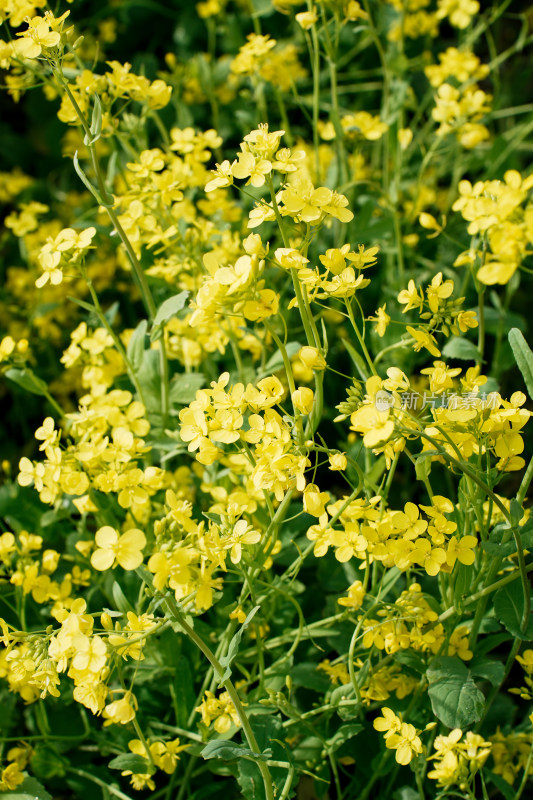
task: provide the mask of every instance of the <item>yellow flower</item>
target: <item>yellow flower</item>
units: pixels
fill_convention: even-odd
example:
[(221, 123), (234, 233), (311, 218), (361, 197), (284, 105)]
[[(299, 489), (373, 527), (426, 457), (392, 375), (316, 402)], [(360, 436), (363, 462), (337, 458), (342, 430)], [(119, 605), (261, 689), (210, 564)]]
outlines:
[(312, 10), (313, 11), (302, 12), (295, 15), (295, 18), (299, 25), (305, 30), (309, 30), (317, 21), (318, 17), (316, 11)]
[(314, 394), (313, 390), (307, 387), (301, 387), (292, 392), (291, 397), (294, 409), (305, 415), (307, 415), (311, 413), (313, 406), (314, 398)]
[(441, 353), (436, 346), (436, 340), (427, 330), (421, 329), (416, 329), (411, 326), (407, 326), (406, 331), (412, 336), (415, 341), (412, 348), (417, 352), (423, 348), (427, 349), (430, 353), (436, 357), (440, 357)]
[(341, 605), (356, 610), (362, 606), (365, 595), (365, 590), (362, 582), (358, 580), (350, 585), (347, 596), (339, 598), (337, 602)]
[(414, 280), (410, 280), (407, 289), (403, 289), (398, 295), (398, 302), (406, 306), (402, 310), (402, 314), (414, 308), (420, 308), (423, 303), (423, 292), (416, 287)]
[(406, 765), (410, 763), (414, 755), (422, 754), (422, 744), (420, 739), (417, 734), (417, 731), (413, 725), (406, 723), (402, 723), (399, 732), (391, 734), (386, 740), (386, 746), (391, 749), (395, 749), (396, 753), (395, 760), (402, 765)]
[(103, 716), (105, 719), (104, 726), (108, 726), (112, 724), (127, 724), (133, 720), (136, 714), (137, 702), (131, 691), (127, 691), (122, 699), (107, 704), (103, 712)]
[(341, 453), (331, 453), (328, 458), (330, 464), (329, 469), (332, 471), (344, 471), (347, 467), (347, 459), (345, 454)]
[(386, 302), (384, 305), (378, 308), (376, 312), (376, 316), (372, 316), (368, 318), (368, 319), (377, 323), (375, 327), (378, 336), (383, 337), (386, 331), (387, 327), (391, 320), (391, 317), (387, 314), (386, 309)]
[(43, 48), (55, 47), (59, 44), (61, 37), (58, 31), (50, 31), (50, 26), (44, 18), (37, 16), (27, 20), (28, 28), (24, 31), (17, 33), (21, 38), (16, 42), (15, 49), (17, 56), (30, 59), (37, 58), (41, 53)]
[(94, 568), (100, 571), (104, 571), (112, 568), (117, 564), (127, 570), (135, 570), (143, 561), (142, 551), (146, 544), (146, 538), (143, 532), (138, 529), (133, 528), (121, 535), (111, 526), (104, 526), (97, 531), (95, 538), (98, 549), (91, 555), (91, 563)]
[(376, 718), (373, 722), (373, 727), (377, 730), (384, 733), (386, 742), (388, 738), (389, 738), (400, 730), (402, 723), (401, 718), (396, 715), (389, 707), (383, 707), (381, 710), (383, 716)]

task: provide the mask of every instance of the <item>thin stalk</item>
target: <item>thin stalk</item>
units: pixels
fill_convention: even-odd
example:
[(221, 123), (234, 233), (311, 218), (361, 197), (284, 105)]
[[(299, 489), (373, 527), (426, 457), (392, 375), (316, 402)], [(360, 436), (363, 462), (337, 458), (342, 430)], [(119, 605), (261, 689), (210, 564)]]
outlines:
[[(238, 716), (246, 739), (250, 749), (255, 753), (261, 752), (243, 705), (230, 677), (224, 678), (225, 671), (216, 656), (203, 640), (186, 621), (177, 604), (172, 597), (165, 600), (168, 610), (172, 617), (176, 620), (187, 635), (203, 654), (211, 665), (220, 682), (228, 693)], [(256, 762), (263, 780), (266, 800), (274, 800), (273, 787), (273, 781), (270, 771), (266, 762), (260, 760)]]

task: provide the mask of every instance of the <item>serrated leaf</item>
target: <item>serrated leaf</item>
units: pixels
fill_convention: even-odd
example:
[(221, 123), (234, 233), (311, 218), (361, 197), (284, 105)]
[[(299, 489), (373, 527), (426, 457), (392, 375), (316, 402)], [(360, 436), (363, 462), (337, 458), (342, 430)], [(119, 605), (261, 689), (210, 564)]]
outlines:
[(129, 753), (125, 753), (119, 755), (111, 760), (108, 765), (109, 768), (119, 770), (130, 771), (135, 774), (152, 774), (154, 771), (147, 758), (137, 754)]
[(474, 343), (467, 339), (462, 337), (451, 337), (444, 346), (442, 352), (443, 356), (454, 359), (465, 360), (480, 361), (482, 356)]
[(4, 792), (0, 792), (0, 797), (3, 800), (52, 800), (52, 797), (41, 784), (34, 777), (25, 777), (24, 781), (13, 791)]
[(512, 328), (509, 332), (508, 339), (512, 349), (514, 357), (524, 379), (530, 399), (533, 399), (533, 354), (522, 333), (516, 328)]
[(142, 320), (135, 329), (129, 340), (127, 348), (127, 355), (132, 367), (133, 371), (136, 372), (140, 369), (144, 355), (145, 347), (145, 340), (148, 324), (147, 320)]
[(443, 724), (450, 728), (466, 728), (481, 718), (484, 706), (484, 695), (474, 682), (468, 669), (458, 657), (442, 657), (433, 658), (426, 672), (429, 684), (428, 692), (434, 714)]
[(169, 396), (170, 403), (173, 405), (187, 405), (193, 401), (196, 396), (196, 392), (204, 386), (206, 381), (205, 376), (201, 373), (183, 373), (176, 376), (170, 383)]
[(525, 632), (522, 632), (521, 627), (525, 606), (525, 600), (521, 581), (517, 580), (503, 587), (496, 592), (494, 596), (494, 608), (496, 619), (514, 636), (523, 640), (533, 640), (533, 621), (530, 615)]
[(10, 380), (22, 388), (31, 393), (41, 396), (45, 396), (47, 393), (47, 384), (39, 378), (28, 368), (10, 368), (5, 372), (5, 376)]
[(189, 291), (183, 291), (164, 301), (156, 312), (153, 322), (152, 332), (170, 319), (183, 309), (189, 295)]
[(219, 684), (225, 681), (232, 675), (231, 664), (237, 654), (240, 642), (243, 634), (255, 615), (259, 610), (261, 606), (255, 606), (249, 613), (240, 627), (233, 636), (229, 644), (226, 656), (220, 658), (220, 664), (225, 670), (222, 676), (219, 676)]

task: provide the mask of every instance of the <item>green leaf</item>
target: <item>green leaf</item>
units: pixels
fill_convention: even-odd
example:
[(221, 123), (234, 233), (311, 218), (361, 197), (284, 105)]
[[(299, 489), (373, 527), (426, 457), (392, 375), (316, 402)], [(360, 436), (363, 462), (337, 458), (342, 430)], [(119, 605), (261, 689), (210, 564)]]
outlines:
[(46, 396), (48, 392), (47, 384), (35, 375), (31, 369), (27, 368), (10, 368), (5, 372), (5, 376), (10, 380), (22, 388), (31, 393), (42, 396)]
[(120, 585), (117, 581), (114, 581), (112, 587), (112, 595), (114, 603), (117, 609), (124, 614), (127, 614), (128, 611), (134, 611), (132, 606), (125, 595)]
[(187, 405), (195, 399), (197, 390), (201, 389), (205, 385), (206, 379), (202, 373), (183, 373), (175, 376), (170, 385), (169, 394), (169, 400), (172, 405)]
[(161, 412), (161, 383), (160, 360), (159, 351), (150, 349), (144, 351), (142, 362), (137, 374), (138, 381), (142, 389), (143, 396), (148, 414)]
[(0, 792), (0, 798), (7, 800), (52, 800), (52, 797), (40, 783), (34, 777), (25, 777), (24, 781), (14, 790), (7, 792)]
[(341, 339), (357, 369), (362, 380), (366, 382), (369, 376), (368, 368), (365, 362), (362, 357), (355, 349), (347, 339)]
[(135, 329), (128, 343), (127, 350), (127, 355), (132, 367), (133, 371), (136, 372), (140, 369), (144, 355), (145, 347), (145, 340), (148, 324), (147, 320), (142, 320)]
[(525, 382), (529, 396), (533, 400), (533, 353), (527, 343), (522, 333), (516, 328), (512, 328), (509, 332), (508, 337), (516, 362), (521, 372)]
[(91, 304), (81, 300), (78, 298), (72, 296), (68, 296), (68, 299), (81, 307), (85, 310), (92, 314), (99, 315), (95, 306)]
[(174, 666), (175, 675), (173, 688), (178, 715), (176, 722), (178, 726), (186, 728), (189, 715), (195, 705), (195, 695), (192, 671), (189, 659), (184, 655), (179, 655)]
[(236, 760), (242, 758), (250, 758), (253, 760), (261, 760), (268, 761), (272, 756), (272, 750), (268, 749), (261, 753), (255, 753), (244, 745), (229, 741), (218, 739), (210, 742), (202, 749), (201, 754), (204, 759), (219, 758), (225, 760)]
[(90, 132), (93, 138), (88, 141), (86, 141), (88, 137), (84, 136), (84, 142), (86, 145), (93, 144), (100, 138), (102, 126), (102, 108), (99, 96), (95, 93), (94, 98), (94, 103), (90, 128)]
[[(264, 754), (270, 747), (273, 760), (286, 762), (291, 760), (291, 751), (283, 747), (281, 743), (285, 740), (286, 732), (278, 718), (269, 714), (256, 714), (248, 717), (260, 751)], [(265, 800), (264, 784), (258, 765), (248, 758), (241, 758), (238, 765), (239, 774), (238, 778), (243, 797), (247, 800)], [(274, 797), (279, 797), (287, 777), (287, 769), (282, 767), (269, 766), (273, 782)]]
[(340, 748), (343, 744), (358, 734), (364, 727), (359, 723), (348, 723), (341, 726), (331, 738), (327, 740), (328, 749), (332, 752), (334, 752)]
[(488, 778), (501, 793), (506, 800), (516, 800), (516, 793), (514, 788), (503, 778), (486, 767), (484, 767), (483, 772), (486, 778)]
[(431, 456), (426, 455), (422, 455), (417, 457), (415, 463), (415, 472), (417, 480), (422, 481), (427, 480), (431, 472), (432, 464)]
[[(502, 544), (502, 540), (505, 534), (510, 529), (500, 522), (490, 533), (488, 540), (482, 543), (482, 548), (491, 555), (495, 555), (501, 557), (506, 557), (516, 553), (517, 549), (516, 543), (514, 537), (510, 538), (505, 544)], [(523, 549), (531, 549), (533, 546), (533, 520), (527, 522), (524, 526), (518, 528), (518, 533)]]
[(187, 291), (183, 291), (164, 301), (157, 311), (153, 321), (151, 336), (153, 340), (158, 329), (166, 322), (183, 309), (190, 293)]
[(457, 561), (454, 572), (455, 573), (454, 592), (454, 603), (458, 609), (461, 609), (463, 605), (464, 599), (471, 591), (472, 571), (470, 567)]
[(325, 693), (331, 685), (330, 680), (323, 671), (317, 669), (317, 664), (314, 662), (300, 662), (290, 669), (290, 677), (295, 687), (302, 686), (309, 690), (313, 690), (321, 693)]
[(499, 687), (505, 677), (505, 669), (503, 663), (487, 658), (474, 658), (469, 664), (470, 670), (474, 676), (483, 678), (490, 682), (495, 687)]
[(220, 665), (225, 668), (223, 675), (219, 677), (219, 684), (225, 681), (232, 675), (231, 664), (237, 654), (240, 642), (243, 634), (257, 612), (260, 608), (260, 606), (255, 606), (249, 613), (239, 629), (235, 633), (230, 642), (226, 656), (220, 658)]
[(456, 657), (444, 656), (433, 658), (426, 672), (429, 685), (428, 691), (434, 714), (446, 727), (463, 729), (481, 719), (484, 706), (484, 695), (473, 681), (470, 672), (462, 661)]
[(533, 621), (530, 616), (525, 632), (521, 632), (521, 624), (525, 607), (525, 600), (523, 592), (523, 588), (520, 581), (518, 580), (503, 587), (496, 592), (494, 596), (494, 609), (496, 618), (514, 637), (524, 640), (529, 640), (533, 639)]
[(463, 360), (481, 361), (481, 355), (477, 347), (468, 339), (461, 337), (451, 337), (443, 347), (442, 354), (448, 358)]
[[(281, 353), (277, 350), (269, 359), (265, 365), (259, 376), (260, 378), (271, 375), (283, 368), (284, 364)], [(285, 347), (289, 359), (294, 358), (301, 348), (301, 344), (298, 342), (289, 342)]]
[(89, 191), (94, 197), (99, 205), (103, 207), (110, 208), (113, 206), (113, 198), (102, 197), (98, 190), (92, 185), (79, 163), (77, 151), (76, 151), (73, 157), (73, 162), (74, 168), (80, 179)]
[(135, 774), (152, 774), (154, 770), (147, 758), (134, 753), (125, 753), (119, 755), (111, 760), (108, 765), (109, 768), (119, 770), (130, 771)]

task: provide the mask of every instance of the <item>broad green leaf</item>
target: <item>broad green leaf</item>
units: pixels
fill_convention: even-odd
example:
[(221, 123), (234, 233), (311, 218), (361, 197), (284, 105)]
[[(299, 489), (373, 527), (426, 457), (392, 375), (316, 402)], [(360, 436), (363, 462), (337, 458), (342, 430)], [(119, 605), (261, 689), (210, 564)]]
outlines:
[[(514, 537), (510, 537), (503, 545), (502, 540), (505, 534), (509, 529), (502, 524), (496, 525), (489, 535), (489, 539), (482, 543), (482, 548), (491, 555), (495, 555), (501, 557), (506, 557), (516, 553), (517, 549), (516, 543)], [(533, 546), (533, 521), (529, 521), (523, 526), (518, 528), (518, 533), (523, 549), (531, 549)]]
[(189, 659), (184, 655), (179, 655), (174, 666), (175, 676), (173, 687), (178, 715), (176, 722), (178, 726), (186, 728), (189, 715), (195, 704), (195, 696), (193, 678)]
[(349, 723), (340, 726), (333, 736), (327, 740), (328, 749), (332, 752), (334, 752), (340, 748), (343, 744), (358, 734), (363, 729), (363, 725), (359, 723)]
[(127, 355), (134, 372), (136, 372), (140, 369), (144, 355), (145, 347), (145, 340), (148, 324), (147, 320), (142, 320), (135, 329), (128, 343), (127, 350)]
[(513, 353), (515, 359), (524, 379), (530, 399), (533, 399), (533, 353), (522, 333), (516, 328), (512, 328), (509, 332), (508, 337)]
[(169, 400), (172, 405), (187, 405), (195, 399), (197, 390), (201, 389), (205, 385), (206, 379), (202, 373), (183, 373), (175, 376), (170, 384), (169, 395)]
[(243, 634), (257, 612), (260, 608), (260, 606), (255, 606), (249, 613), (239, 629), (236, 632), (233, 636), (229, 644), (226, 656), (220, 658), (220, 665), (225, 668), (224, 674), (219, 677), (219, 684), (225, 681), (232, 675), (231, 664), (237, 654), (240, 642)]
[[(283, 747), (281, 743), (285, 741), (286, 732), (278, 718), (268, 714), (255, 715), (251, 714), (249, 720), (259, 748), (262, 753), (272, 749), (272, 758), (277, 761), (286, 762), (291, 759), (291, 751), (287, 748)], [(264, 783), (258, 765), (247, 758), (239, 759), (238, 769), (239, 773), (238, 778), (243, 797), (247, 800), (265, 800)], [(269, 766), (273, 782), (274, 796), (279, 797), (287, 776), (287, 768)]]
[(24, 781), (12, 791), (4, 792), (0, 792), (0, 797), (3, 800), (52, 800), (52, 797), (40, 783), (34, 777), (25, 777)]
[(137, 374), (137, 378), (142, 388), (143, 396), (148, 414), (161, 412), (161, 383), (160, 360), (159, 351), (151, 349), (144, 351), (142, 362)]
[(409, 649), (405, 650), (399, 650), (393, 657), (394, 661), (403, 665), (416, 674), (423, 674), (426, 670), (426, 663), (423, 657), (418, 653), (412, 650)]
[(5, 376), (10, 380), (25, 390), (37, 395), (44, 396), (47, 394), (47, 384), (35, 375), (31, 369), (27, 368), (10, 368), (5, 372)]
[(433, 658), (426, 672), (429, 684), (428, 692), (434, 714), (446, 727), (464, 729), (480, 719), (482, 715), (484, 706), (484, 696), (473, 680), (469, 671), (465, 665), (458, 657), (442, 657)]
[(130, 771), (135, 774), (152, 774), (154, 770), (147, 758), (137, 754), (129, 753), (125, 753), (119, 755), (111, 760), (108, 765), (109, 768), (119, 770)]
[(494, 608), (496, 619), (514, 636), (523, 640), (529, 640), (533, 639), (533, 620), (530, 615), (525, 632), (521, 632), (521, 625), (524, 613), (525, 605), (525, 600), (523, 592), (523, 588), (520, 580), (516, 580), (497, 591), (494, 596)]
[(157, 311), (153, 321), (152, 334), (162, 325), (183, 309), (189, 295), (189, 291), (183, 291), (164, 301)]
[(471, 592), (472, 572), (471, 567), (463, 564), (457, 561), (454, 571), (455, 582), (454, 583), (454, 603), (457, 608), (461, 608), (465, 598)]
[(482, 356), (474, 343), (467, 339), (462, 337), (451, 337), (444, 346), (442, 352), (443, 356), (454, 359), (465, 360), (480, 361)]
[(475, 658), (469, 663), (470, 671), (474, 676), (483, 678), (491, 683), (495, 687), (499, 686), (503, 681), (505, 673), (505, 669), (502, 662), (486, 658)]
[(326, 674), (322, 671), (317, 669), (317, 664), (314, 662), (300, 662), (292, 667), (290, 671), (290, 677), (295, 687), (302, 686), (309, 690), (313, 690), (321, 693), (325, 693), (331, 685), (330, 681)]

